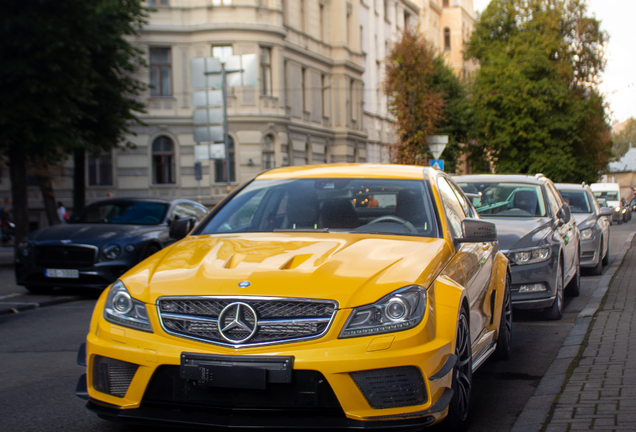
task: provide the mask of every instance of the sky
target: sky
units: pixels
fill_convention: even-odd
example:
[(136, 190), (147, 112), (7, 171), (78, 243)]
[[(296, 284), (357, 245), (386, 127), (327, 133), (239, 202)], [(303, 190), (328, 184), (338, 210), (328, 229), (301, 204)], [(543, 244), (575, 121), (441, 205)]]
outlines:
[[(636, 24), (633, 19), (636, 15), (636, 0), (587, 0), (588, 14), (595, 17), (601, 21), (601, 28), (609, 33), (610, 38), (606, 55), (607, 64), (602, 79), (603, 81), (599, 88), (610, 105), (611, 117), (613, 121), (622, 122), (631, 117), (636, 118)], [(475, 11), (482, 12), (492, 0), (473, 0)]]

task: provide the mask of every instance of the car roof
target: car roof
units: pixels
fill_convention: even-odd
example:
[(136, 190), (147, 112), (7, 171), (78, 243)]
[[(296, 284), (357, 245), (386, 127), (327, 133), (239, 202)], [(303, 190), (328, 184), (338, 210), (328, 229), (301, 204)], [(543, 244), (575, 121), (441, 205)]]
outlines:
[(264, 179), (317, 178), (343, 177), (356, 178), (379, 178), (408, 179), (423, 180), (438, 170), (427, 167), (390, 164), (363, 164), (335, 164), (294, 166), (279, 168), (267, 171), (256, 177), (260, 180)]
[(507, 174), (481, 174), (477, 175), (465, 175), (453, 177), (456, 183), (461, 183), (462, 181), (469, 182), (481, 182), (479, 181), (488, 182), (518, 182), (539, 185), (544, 183), (549, 180), (544, 176), (539, 174), (535, 175)]
[(558, 190), (579, 190), (577, 189), (586, 190), (590, 187), (586, 184), (581, 184), (561, 183), (556, 183), (555, 186)]

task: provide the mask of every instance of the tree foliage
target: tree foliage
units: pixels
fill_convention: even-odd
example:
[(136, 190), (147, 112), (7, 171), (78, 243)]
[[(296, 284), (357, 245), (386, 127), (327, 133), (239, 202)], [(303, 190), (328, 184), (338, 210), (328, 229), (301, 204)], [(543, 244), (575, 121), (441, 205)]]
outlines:
[(7, 156), (12, 170), (12, 187), (18, 240), (26, 234), (26, 176), (25, 164), (55, 164), (77, 149), (93, 153), (118, 146), (132, 123), (139, 121), (137, 114), (143, 112), (144, 107), (137, 97), (145, 86), (134, 77), (134, 73), (144, 62), (141, 51), (132, 46), (129, 39), (137, 34), (147, 16), (139, 0), (65, 0), (61, 2), (45, 0), (3, 0), (0, 4), (0, 80), (3, 84), (0, 88), (0, 152)]
[(386, 71), (384, 85), (384, 91), (389, 97), (389, 108), (395, 119), (395, 127), (397, 140), (392, 149), (392, 160), (397, 163), (416, 164), (422, 164), (426, 161), (420, 156), (426, 154), (428, 149), (427, 136), (432, 135), (442, 120), (444, 101), (441, 94), (433, 89), (433, 78), (435, 71), (435, 57), (433, 47), (414, 29), (405, 29), (398, 40), (392, 47), (386, 61)]
[(625, 125), (617, 132), (612, 132), (612, 155), (614, 159), (620, 159), (630, 148), (636, 148), (636, 119), (632, 118), (626, 120)]
[(610, 143), (608, 122), (603, 99), (596, 89), (604, 64), (604, 46), (608, 39), (597, 20), (586, 16), (586, 7), (583, 0), (493, 0), (481, 16), (468, 45), (467, 56), (478, 60), (480, 67), (473, 88), (473, 99), (479, 144), (474, 150), (473, 159), (480, 158), (490, 159), (477, 168), (487, 169), (492, 161), (497, 172), (520, 173), (542, 172), (553, 180), (566, 182), (595, 181), (608, 162)]

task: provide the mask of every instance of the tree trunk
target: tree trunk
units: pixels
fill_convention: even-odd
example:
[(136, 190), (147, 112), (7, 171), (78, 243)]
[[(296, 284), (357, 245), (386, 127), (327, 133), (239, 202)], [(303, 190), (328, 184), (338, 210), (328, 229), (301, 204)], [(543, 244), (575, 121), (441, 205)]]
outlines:
[(54, 225), (62, 223), (58, 216), (55, 194), (52, 185), (52, 178), (50, 173), (49, 166), (42, 163), (39, 163), (37, 170), (37, 175), (38, 185), (42, 195), (44, 207), (48, 222), (49, 225)]
[(74, 153), (74, 166), (73, 189), (73, 212), (77, 212), (85, 207), (85, 180), (86, 176), (85, 163), (85, 150), (76, 150)]
[(18, 245), (25, 239), (29, 232), (28, 202), (27, 195), (27, 182), (26, 159), (23, 146), (16, 144), (11, 144), (9, 147), (9, 156), (12, 200), (12, 212), (13, 220), (15, 224), (14, 239), (15, 255), (19, 254)]

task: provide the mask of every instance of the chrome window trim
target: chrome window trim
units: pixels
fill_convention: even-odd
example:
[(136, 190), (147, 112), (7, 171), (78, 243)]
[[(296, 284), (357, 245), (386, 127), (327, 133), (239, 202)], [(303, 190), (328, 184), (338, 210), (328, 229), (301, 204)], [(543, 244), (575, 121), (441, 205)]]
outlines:
[[(310, 299), (304, 298), (282, 297), (250, 296), (163, 296), (157, 298), (155, 305), (157, 314), (162, 330), (167, 334), (184, 339), (188, 339), (208, 344), (234, 348), (237, 349), (249, 347), (255, 347), (285, 344), (313, 340), (325, 336), (330, 330), (332, 326), (336, 315), (339, 309), (339, 305), (337, 301), (325, 299)], [(245, 301), (294, 301), (312, 303), (331, 303), (334, 307), (331, 317), (325, 318), (305, 318), (284, 319), (278, 320), (274, 319), (258, 321), (258, 325), (275, 325), (283, 323), (321, 323), (328, 322), (328, 324), (322, 332), (316, 335), (288, 339), (284, 340), (252, 343), (236, 344), (227, 343), (186, 335), (176, 332), (167, 329), (164, 323), (162, 313), (160, 309), (160, 302), (163, 300), (222, 300)], [(186, 315), (168, 313), (164, 315), (174, 319), (183, 319), (192, 316)], [(201, 322), (215, 323), (219, 320), (212, 318), (192, 317)]]

